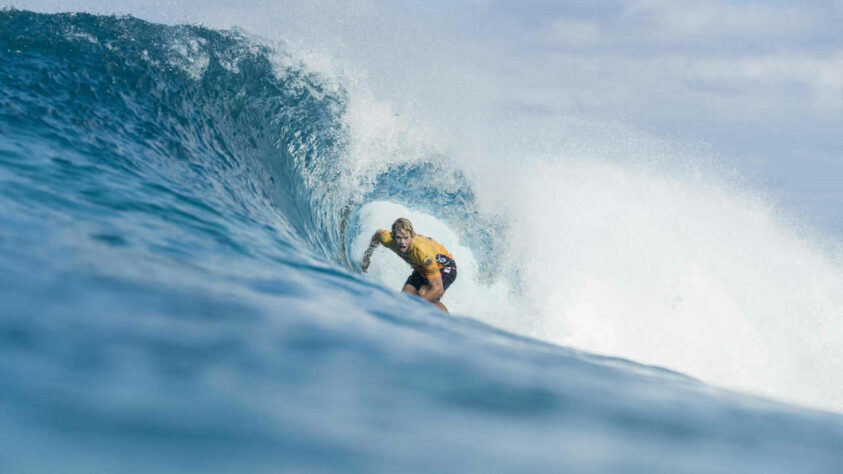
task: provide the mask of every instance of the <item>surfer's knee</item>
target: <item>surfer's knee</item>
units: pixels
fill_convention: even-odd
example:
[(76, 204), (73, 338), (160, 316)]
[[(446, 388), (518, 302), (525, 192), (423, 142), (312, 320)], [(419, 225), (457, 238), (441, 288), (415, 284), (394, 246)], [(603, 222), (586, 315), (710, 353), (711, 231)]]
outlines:
[(428, 297), (433, 290), (433, 288), (429, 285), (422, 285), (418, 290), (418, 295), (424, 298)]

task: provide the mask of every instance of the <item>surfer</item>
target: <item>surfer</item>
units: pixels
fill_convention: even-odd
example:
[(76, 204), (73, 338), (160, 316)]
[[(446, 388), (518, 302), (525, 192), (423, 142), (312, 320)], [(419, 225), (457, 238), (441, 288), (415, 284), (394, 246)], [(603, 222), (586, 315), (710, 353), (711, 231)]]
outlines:
[(454, 281), (457, 275), (456, 264), (452, 256), (445, 247), (433, 239), (415, 233), (411, 222), (405, 218), (399, 218), (393, 223), (391, 232), (386, 230), (379, 230), (372, 236), (369, 247), (364, 254), (361, 267), (363, 271), (367, 272), (373, 251), (379, 244), (383, 244), (412, 266), (413, 271), (404, 284), (402, 291), (419, 297), (432, 303), (447, 313), (448, 309), (440, 300), (443, 294)]

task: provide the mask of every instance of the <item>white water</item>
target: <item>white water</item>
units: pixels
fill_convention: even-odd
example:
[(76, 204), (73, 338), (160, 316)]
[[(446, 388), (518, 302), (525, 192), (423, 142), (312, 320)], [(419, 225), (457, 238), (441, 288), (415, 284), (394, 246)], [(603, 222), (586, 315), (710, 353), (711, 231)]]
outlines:
[(524, 298), (538, 308), (535, 337), (594, 351), (673, 368), (716, 384), (843, 411), (843, 324), (843, 271), (819, 246), (784, 223), (763, 200), (706, 181), (679, 179), (617, 165), (584, 161), (548, 166), (535, 166), (525, 171), (514, 195), (518, 235), (512, 242), (526, 282)]
[[(361, 210), (361, 226), (365, 231), (352, 247), (361, 255), (369, 236), (376, 228), (387, 228), (396, 217), (410, 217), (418, 232), (437, 238), (451, 250), (460, 265), (459, 278), (443, 300), (454, 313), (474, 317), (510, 331), (561, 344), (675, 369), (716, 384), (821, 408), (843, 411), (843, 333), (840, 322), (843, 311), (843, 270), (817, 244), (786, 225), (763, 200), (719, 185), (691, 179), (679, 179), (615, 164), (581, 161), (552, 164), (535, 162), (514, 174), (504, 171), (497, 178), (510, 184), (504, 188), (494, 186), (497, 200), (505, 189), (510, 228), (508, 254), (498, 256), (505, 277), (488, 286), (480, 284), (470, 242), (460, 242), (455, 232), (437, 219), (390, 203), (373, 203)], [(369, 276), (398, 291), (409, 271), (404, 263), (385, 249), (376, 256)]]

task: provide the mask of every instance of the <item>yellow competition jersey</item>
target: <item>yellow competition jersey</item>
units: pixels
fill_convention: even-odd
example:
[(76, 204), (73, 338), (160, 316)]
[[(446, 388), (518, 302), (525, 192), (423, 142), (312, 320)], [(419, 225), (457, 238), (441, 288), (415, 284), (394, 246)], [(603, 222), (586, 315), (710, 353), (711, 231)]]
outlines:
[(406, 253), (402, 253), (398, 248), (397, 244), (393, 238), (391, 232), (387, 230), (378, 230), (381, 242), (384, 246), (390, 249), (400, 257), (412, 266), (414, 270), (424, 277), (428, 278), (440, 275), (440, 270), (444, 267), (437, 260), (437, 255), (443, 255), (452, 260), (453, 256), (449, 253), (445, 247), (433, 239), (428, 237), (417, 234), (413, 238), (411, 246)]

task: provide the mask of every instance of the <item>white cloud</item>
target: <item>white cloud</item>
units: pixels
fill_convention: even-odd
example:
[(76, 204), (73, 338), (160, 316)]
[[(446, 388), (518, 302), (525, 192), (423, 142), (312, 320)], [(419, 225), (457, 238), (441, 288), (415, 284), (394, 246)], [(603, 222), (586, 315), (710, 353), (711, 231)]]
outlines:
[(585, 46), (591, 46), (597, 43), (600, 38), (600, 29), (599, 25), (593, 22), (560, 18), (553, 21), (548, 30), (544, 34), (548, 41), (574, 47)]
[(733, 38), (743, 38), (782, 37), (794, 34), (809, 32), (822, 19), (818, 10), (798, 5), (790, 6), (774, 5), (762, 2), (737, 4), (725, 2), (693, 2), (670, 0), (637, 0), (627, 6), (626, 13), (629, 17), (643, 19), (647, 23), (646, 33), (662, 39), (678, 41), (704, 38), (715, 39), (724, 37)]
[(720, 84), (730, 84), (741, 89), (764, 88), (766, 93), (774, 93), (793, 85), (802, 86), (811, 92), (814, 106), (823, 109), (843, 109), (843, 53), (832, 57), (822, 58), (787, 55), (774, 55), (755, 57), (706, 59), (696, 62), (693, 67), (695, 78), (708, 82)]

